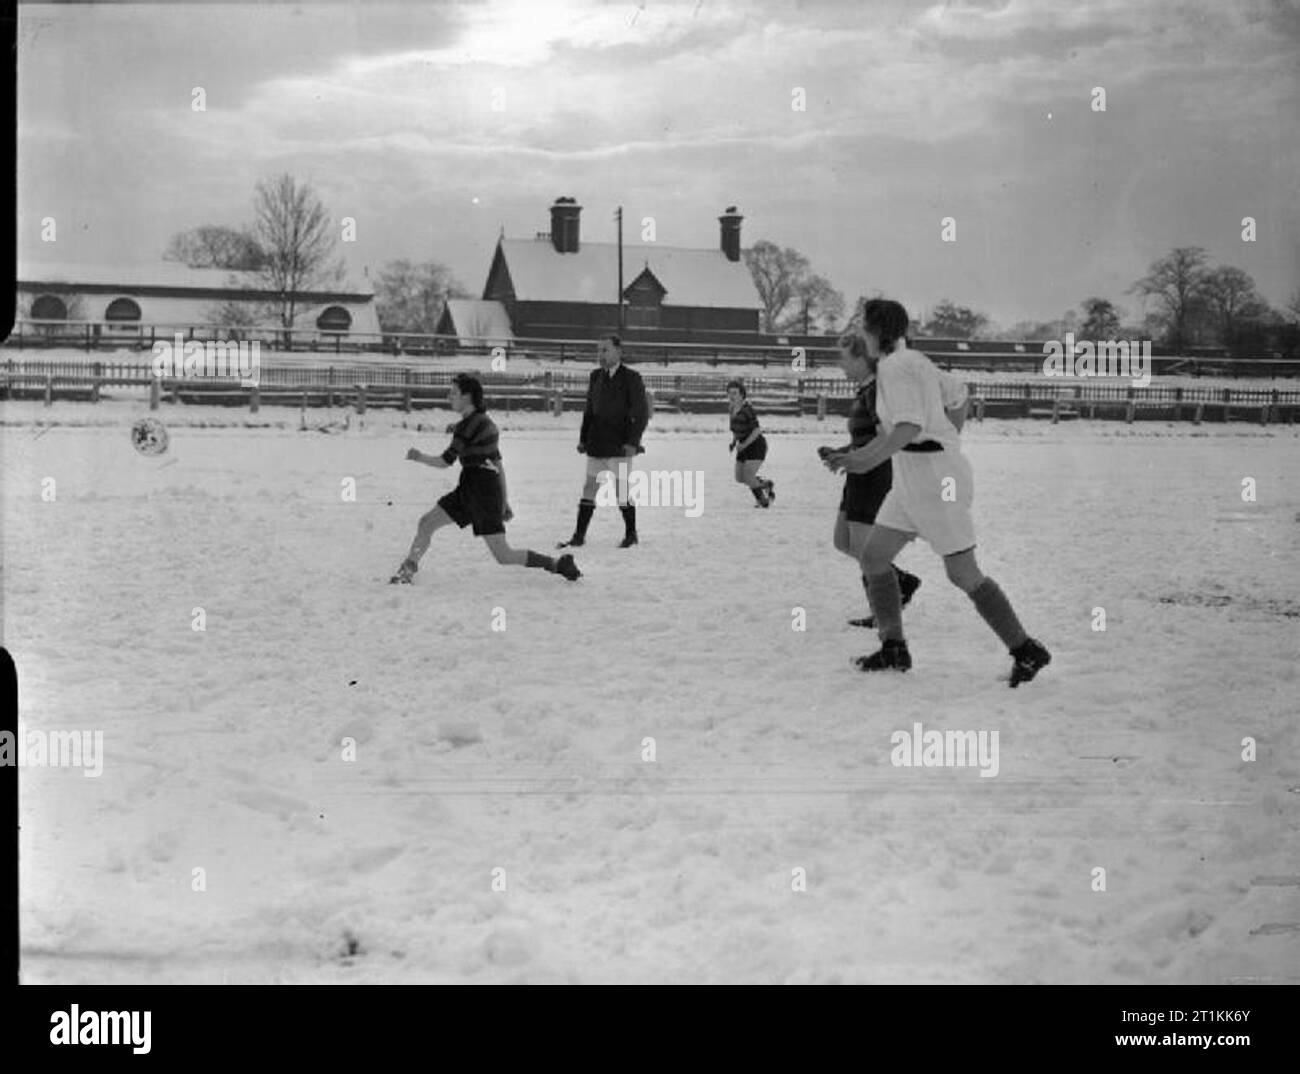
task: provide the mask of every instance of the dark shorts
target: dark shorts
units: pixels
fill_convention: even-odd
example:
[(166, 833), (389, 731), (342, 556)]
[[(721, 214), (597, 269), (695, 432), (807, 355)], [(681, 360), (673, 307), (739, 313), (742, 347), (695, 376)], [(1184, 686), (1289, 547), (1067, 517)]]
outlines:
[(847, 474), (839, 510), (844, 512), (848, 521), (869, 524), (874, 523), (878, 511), (890, 489), (892, 482), (892, 464), (888, 462), (864, 474)]
[(472, 524), (474, 536), (482, 536), (505, 532), (503, 515), (504, 504), (499, 476), (491, 471), (479, 470), (462, 471), (461, 479), (456, 489), (439, 499), (438, 504), (459, 528)]
[(756, 440), (747, 447), (737, 452), (736, 457), (736, 462), (759, 461), (764, 460), (767, 455), (767, 443), (764, 436), (760, 435)]

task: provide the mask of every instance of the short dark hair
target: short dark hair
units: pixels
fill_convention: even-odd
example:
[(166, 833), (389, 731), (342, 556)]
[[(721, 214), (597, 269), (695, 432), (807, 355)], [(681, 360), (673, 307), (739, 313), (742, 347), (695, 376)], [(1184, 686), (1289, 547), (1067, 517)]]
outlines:
[(727, 390), (734, 388), (738, 390), (743, 398), (747, 398), (747, 391), (743, 382), (739, 379), (733, 379), (727, 383)]
[(475, 410), (482, 410), (484, 401), (484, 391), (482, 383), (477, 377), (467, 373), (460, 373), (454, 379), (454, 383), (459, 393), (470, 395)]
[(847, 351), (854, 357), (860, 359), (868, 359), (868, 354), (864, 337), (859, 332), (847, 332), (840, 336), (837, 342), (839, 347)]
[(872, 299), (863, 304), (863, 327), (877, 335), (883, 352), (888, 353), (893, 350), (895, 342), (901, 338), (906, 345), (910, 319), (904, 307), (896, 301), (885, 299)]
[(619, 335), (615, 333), (610, 333), (603, 337), (603, 338), (621, 350), (622, 345), (622, 341)]

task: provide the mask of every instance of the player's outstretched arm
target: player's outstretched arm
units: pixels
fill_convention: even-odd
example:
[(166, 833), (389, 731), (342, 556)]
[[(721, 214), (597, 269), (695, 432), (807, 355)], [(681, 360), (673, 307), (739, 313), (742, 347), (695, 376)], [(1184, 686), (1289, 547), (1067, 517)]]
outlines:
[(407, 460), (414, 461), (436, 468), (447, 468), (450, 464), (445, 459), (440, 456), (432, 456), (422, 452), (413, 447), (408, 450), (405, 456)]
[(866, 473), (881, 465), (914, 439), (922, 431), (919, 424), (908, 422), (900, 422), (886, 436), (878, 436), (862, 447), (842, 454), (828, 456), (824, 464), (832, 470), (853, 473)]

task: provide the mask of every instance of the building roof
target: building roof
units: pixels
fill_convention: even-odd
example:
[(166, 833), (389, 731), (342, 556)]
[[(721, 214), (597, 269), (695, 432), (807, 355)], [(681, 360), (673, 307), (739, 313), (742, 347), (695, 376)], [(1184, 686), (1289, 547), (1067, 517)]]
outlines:
[[(500, 243), (517, 300), (591, 302), (615, 304), (618, 276), (617, 243), (582, 243), (576, 253), (559, 254), (548, 239), (524, 240), (500, 239)], [(646, 244), (624, 245), (624, 287), (640, 276), (647, 264), (666, 292), (663, 305), (757, 309), (762, 306), (750, 272), (743, 261), (731, 262), (721, 250), (693, 249)]]
[[(264, 281), (249, 273), (219, 269), (196, 269), (175, 261), (158, 260), (153, 262), (129, 263), (107, 265), (63, 263), (19, 262), (16, 282), (26, 286), (56, 283), (72, 287), (83, 285), (118, 288), (126, 294), (137, 288), (158, 288), (211, 291), (216, 290), (242, 291), (267, 289)], [(371, 295), (375, 292), (371, 280), (345, 279), (337, 284), (304, 293)]]
[(465, 299), (447, 299), (445, 315), (450, 317), (453, 332), (458, 336), (495, 341), (508, 341), (514, 338), (508, 314), (503, 303), (496, 301)]

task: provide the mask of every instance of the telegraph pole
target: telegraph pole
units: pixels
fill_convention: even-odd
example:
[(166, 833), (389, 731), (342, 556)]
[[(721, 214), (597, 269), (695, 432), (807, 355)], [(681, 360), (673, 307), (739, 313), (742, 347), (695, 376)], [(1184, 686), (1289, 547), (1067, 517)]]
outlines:
[(622, 230), (623, 212), (622, 206), (619, 206), (616, 212), (617, 228), (618, 260), (618, 293), (617, 297), (618, 325), (620, 332), (624, 329), (624, 311), (623, 294), (624, 290), (623, 275), (623, 234)]

